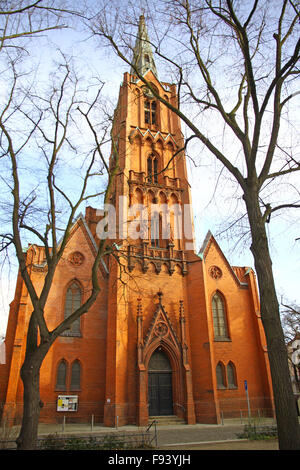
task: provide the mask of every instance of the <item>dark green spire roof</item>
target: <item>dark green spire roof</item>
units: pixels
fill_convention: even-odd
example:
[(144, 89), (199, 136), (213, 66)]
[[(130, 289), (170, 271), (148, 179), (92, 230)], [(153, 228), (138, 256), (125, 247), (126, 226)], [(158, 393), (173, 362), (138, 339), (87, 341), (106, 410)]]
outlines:
[[(133, 65), (138, 71), (143, 76), (148, 70), (152, 70), (152, 71), (157, 78), (157, 72), (156, 67), (153, 56), (152, 49), (149, 39), (145, 22), (145, 18), (141, 14), (139, 22), (138, 36), (137, 37), (133, 55)], [(132, 74), (136, 73), (132, 66), (131, 71)]]

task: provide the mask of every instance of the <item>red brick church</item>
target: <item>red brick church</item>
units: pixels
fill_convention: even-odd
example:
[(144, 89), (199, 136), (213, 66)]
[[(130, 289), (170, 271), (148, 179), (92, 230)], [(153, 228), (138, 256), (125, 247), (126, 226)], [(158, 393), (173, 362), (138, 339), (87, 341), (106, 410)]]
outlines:
[[(75, 422), (88, 422), (93, 414), (95, 421), (108, 426), (131, 424), (144, 426), (152, 416), (174, 416), (189, 424), (220, 422), (221, 416), (232, 417), (248, 413), (245, 386), (247, 380), (251, 412), (271, 413), (273, 405), (267, 350), (259, 310), (259, 300), (255, 276), (252, 268), (231, 266), (212, 234), (208, 233), (199, 253), (195, 253), (190, 191), (183, 148), (184, 143), (179, 118), (146, 89), (143, 82), (131, 71), (124, 74), (114, 118), (113, 133), (118, 142), (120, 172), (110, 201), (115, 209), (117, 233), (113, 238), (117, 245), (119, 260), (112, 256), (105, 257), (100, 265), (101, 291), (93, 307), (53, 344), (41, 367), (40, 392), (43, 401), (40, 422), (54, 422), (62, 420), (62, 415)], [(46, 318), (49, 330), (53, 329), (85, 299), (91, 286), (91, 269), (98, 243), (99, 217), (97, 210), (87, 206), (85, 215), (80, 214), (75, 223), (63, 258), (58, 265), (46, 308)], [(23, 281), (19, 274), (14, 299), (11, 303), (6, 336), (6, 363), (0, 366), (0, 403), (2, 410), (17, 422), (22, 417), (22, 383), (19, 372), (24, 357), (27, 326), (31, 312), (31, 303)], [(176, 107), (176, 86), (159, 80), (143, 17), (141, 17), (134, 57), (136, 68), (151, 84), (153, 90)], [(47, 269), (43, 248), (31, 244), (27, 251), (27, 261), (35, 286), (41, 285)], [(143, 217), (151, 212), (154, 222), (141, 233), (140, 224), (131, 224), (128, 230), (125, 221), (134, 219), (133, 207), (143, 208)], [(169, 213), (168, 224), (163, 221), (165, 212)], [(163, 227), (168, 227), (167, 236), (163, 235)]]

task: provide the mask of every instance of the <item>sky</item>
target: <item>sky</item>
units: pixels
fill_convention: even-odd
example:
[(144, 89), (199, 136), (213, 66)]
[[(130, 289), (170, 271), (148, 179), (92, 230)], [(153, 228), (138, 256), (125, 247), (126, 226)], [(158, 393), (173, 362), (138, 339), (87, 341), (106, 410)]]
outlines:
[[(240, 203), (238, 194), (232, 200), (232, 184), (226, 179), (226, 175), (219, 176), (219, 169), (206, 151), (205, 158), (198, 160), (199, 164), (196, 168), (191, 160), (187, 157), (187, 164), (189, 180), (191, 186), (196, 244), (196, 251), (199, 251), (208, 230), (217, 235), (224, 230), (226, 223), (233, 215), (242, 213), (244, 207)], [(299, 275), (300, 261), (300, 240), (296, 241), (300, 237), (299, 216), (295, 214), (286, 213), (279, 217), (273, 217), (268, 227), (269, 242), (278, 297), (286, 302), (300, 305)], [(54, 57), (56, 48), (63, 43), (64, 49), (70, 52), (76, 51), (83, 72), (86, 66), (100, 74), (105, 83), (104, 92), (116, 104), (119, 88), (123, 74), (128, 69), (115, 55), (111, 50), (96, 48), (92, 42), (77, 42), (73, 36), (61, 31), (52, 36), (52, 53)], [(231, 232), (225, 232), (216, 238), (231, 265), (254, 267), (250, 246), (249, 237), (245, 236), (243, 242), (237, 243), (237, 238), (233, 236)], [(9, 303), (13, 300), (17, 268), (16, 260), (11, 259), (11, 270), (1, 272), (0, 285), (0, 335), (5, 334)], [(47, 79), (49, 59), (50, 54), (45, 54), (37, 48), (35, 52), (36, 58), (40, 64), (40, 78)], [(196, 147), (190, 152), (197, 157), (205, 150)], [(162, 73), (162, 81), (168, 81), (168, 77)]]

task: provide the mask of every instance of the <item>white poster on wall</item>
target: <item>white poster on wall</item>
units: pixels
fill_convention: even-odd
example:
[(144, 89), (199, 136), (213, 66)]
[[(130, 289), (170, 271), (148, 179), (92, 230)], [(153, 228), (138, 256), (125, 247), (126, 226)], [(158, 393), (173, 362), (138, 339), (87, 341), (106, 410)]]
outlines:
[(77, 411), (78, 407), (78, 396), (76, 395), (59, 395), (57, 401), (57, 411), (66, 411), (64, 412), (73, 411)]

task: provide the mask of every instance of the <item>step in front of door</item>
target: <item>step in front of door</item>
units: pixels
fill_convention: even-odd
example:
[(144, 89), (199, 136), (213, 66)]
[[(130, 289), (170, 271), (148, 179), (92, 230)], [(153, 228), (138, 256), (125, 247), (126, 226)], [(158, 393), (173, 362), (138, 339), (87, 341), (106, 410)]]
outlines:
[(169, 415), (163, 416), (159, 415), (161, 416), (149, 416), (149, 424), (150, 424), (155, 420), (157, 425), (181, 425), (186, 424), (185, 420), (180, 418), (175, 415)]

